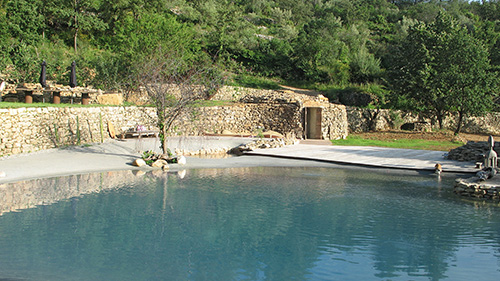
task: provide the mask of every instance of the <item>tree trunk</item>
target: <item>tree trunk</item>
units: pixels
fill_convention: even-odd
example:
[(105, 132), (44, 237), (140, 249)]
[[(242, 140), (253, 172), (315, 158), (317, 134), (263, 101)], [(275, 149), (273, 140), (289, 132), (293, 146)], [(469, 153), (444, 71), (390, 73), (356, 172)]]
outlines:
[(77, 43), (78, 25), (78, 18), (77, 16), (78, 12), (77, 3), (78, 5), (77, 0), (74, 0), (74, 8), (75, 12), (74, 19), (75, 25), (74, 42), (74, 49), (75, 55), (77, 52)]
[(436, 113), (436, 114), (439, 126), (439, 129), (443, 129), (443, 117), (441, 113), (439, 112)]
[(166, 138), (167, 133), (166, 130), (166, 126), (163, 126), (163, 128), (161, 132), (160, 132), (163, 136), (161, 137), (162, 145), (161, 143), (162, 154), (168, 154), (167, 151), (168, 151), (167, 140), (167, 136)]
[(464, 114), (462, 111), (459, 111), (459, 118), (456, 129), (454, 133), (456, 135), (458, 135), (460, 133), (462, 126), (462, 125)]
[(77, 53), (77, 40), (78, 28), (76, 28), (74, 36), (74, 52)]
[(160, 147), (162, 151), (162, 154), (167, 154), (167, 148), (168, 150), (167, 143), (167, 132), (168, 128), (166, 122), (166, 114), (165, 109), (160, 107), (156, 108), (157, 115), (158, 119), (158, 123), (157, 124), (159, 129)]

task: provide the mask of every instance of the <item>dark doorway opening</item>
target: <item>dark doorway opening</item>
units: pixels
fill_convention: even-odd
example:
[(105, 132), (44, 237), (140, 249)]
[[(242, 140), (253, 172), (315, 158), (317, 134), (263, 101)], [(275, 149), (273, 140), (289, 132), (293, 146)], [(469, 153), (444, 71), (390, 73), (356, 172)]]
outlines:
[(322, 139), (322, 128), (321, 124), (322, 118), (322, 108), (320, 107), (306, 107), (305, 110), (305, 138), (308, 139)]

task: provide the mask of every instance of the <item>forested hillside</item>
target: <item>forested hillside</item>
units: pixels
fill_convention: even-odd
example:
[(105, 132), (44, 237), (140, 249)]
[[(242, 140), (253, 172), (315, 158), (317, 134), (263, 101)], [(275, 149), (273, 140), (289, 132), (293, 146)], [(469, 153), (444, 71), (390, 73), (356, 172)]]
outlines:
[[(379, 104), (408, 107), (412, 100), (386, 97), (390, 89), (394, 93), (408, 92), (417, 95), (416, 85), (424, 85), (439, 95), (446, 91), (439, 82), (427, 83), (429, 77), (446, 70), (433, 67), (432, 63), (444, 63), (451, 59), (460, 65), (463, 57), (454, 56), (456, 50), (448, 49), (448, 53), (435, 51), (443, 44), (461, 46), (458, 41), (434, 42), (439, 38), (458, 33), (464, 38), (467, 51), (483, 57), (479, 58), (484, 75), (494, 77), (500, 66), (500, 1), (432, 0), (428, 1), (414, 0), (151, 0), (0, 0), (0, 78), (17, 81), (37, 82), (41, 61), (46, 61), (48, 78), (66, 83), (68, 68), (73, 60), (77, 62), (79, 83), (107, 89), (121, 87), (140, 62), (160, 48), (175, 51), (181, 59), (189, 64), (202, 61), (215, 62), (222, 67), (228, 80), (243, 83), (250, 77), (267, 77), (283, 83), (294, 82), (326, 89), (365, 85), (379, 96)], [(406, 70), (408, 65), (428, 65), (427, 69)], [(441, 27), (436, 27), (436, 20), (441, 13), (444, 19)], [(491, 80), (486, 90), (488, 94), (492, 93)], [(433, 54), (426, 57), (418, 57), (416, 53)], [(409, 52), (412, 46), (423, 48)], [(453, 79), (449, 75), (441, 79)]]

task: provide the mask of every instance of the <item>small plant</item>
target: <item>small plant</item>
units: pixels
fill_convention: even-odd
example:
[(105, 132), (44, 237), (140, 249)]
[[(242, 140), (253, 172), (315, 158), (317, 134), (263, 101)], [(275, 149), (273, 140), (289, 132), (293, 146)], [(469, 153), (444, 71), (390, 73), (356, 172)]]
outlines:
[(56, 123), (54, 123), (54, 132), (55, 142), (55, 146), (58, 147), (59, 145), (60, 140), (58, 131), (58, 127)]
[(99, 115), (100, 127), (100, 139), (102, 144), (104, 141), (103, 136), (104, 134), (103, 129), (103, 125), (102, 114), (100, 111)]
[(81, 135), (80, 131), (79, 118), (80, 117), (76, 116), (76, 124), (77, 128), (76, 129), (77, 145), (81, 145)]
[(173, 154), (169, 148), (167, 148), (167, 151), (166, 149), (168, 157), (173, 157)]
[(263, 129), (262, 127), (258, 127), (257, 130), (257, 137), (262, 138), (260, 139), (264, 138)]
[(144, 151), (142, 154), (142, 159), (147, 163), (145, 164), (150, 165), (159, 158), (159, 157), (160, 156), (151, 150), (147, 150), (149, 151)]
[[(144, 151), (141, 158), (145, 161), (147, 165), (151, 166), (155, 161), (162, 158), (163, 156), (151, 150), (147, 150), (149, 151)], [(177, 157), (174, 157), (174, 156), (170, 149), (166, 148), (168, 149), (166, 150), (168, 158), (166, 159), (163, 158), (163, 159), (167, 161), (167, 163), (177, 163)]]
[(400, 129), (404, 122), (403, 118), (401, 116), (398, 112), (390, 110), (389, 112), (389, 116), (390, 120), (388, 120), (391, 125), (393, 129)]

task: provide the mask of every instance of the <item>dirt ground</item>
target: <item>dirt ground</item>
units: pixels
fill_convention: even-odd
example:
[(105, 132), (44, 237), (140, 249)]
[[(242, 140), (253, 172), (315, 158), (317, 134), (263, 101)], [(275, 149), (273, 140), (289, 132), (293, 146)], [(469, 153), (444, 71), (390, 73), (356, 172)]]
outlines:
[[(464, 133), (459, 134), (458, 138), (454, 135), (452, 131), (426, 132), (395, 131), (380, 131), (378, 132), (356, 133), (351, 135), (361, 136), (361, 137), (369, 139), (383, 140), (406, 139), (422, 139), (426, 140), (449, 141), (461, 141), (465, 143), (468, 141), (487, 141), (489, 135), (472, 134), (468, 134)], [(500, 141), (500, 136), (493, 136), (495, 140)]]

